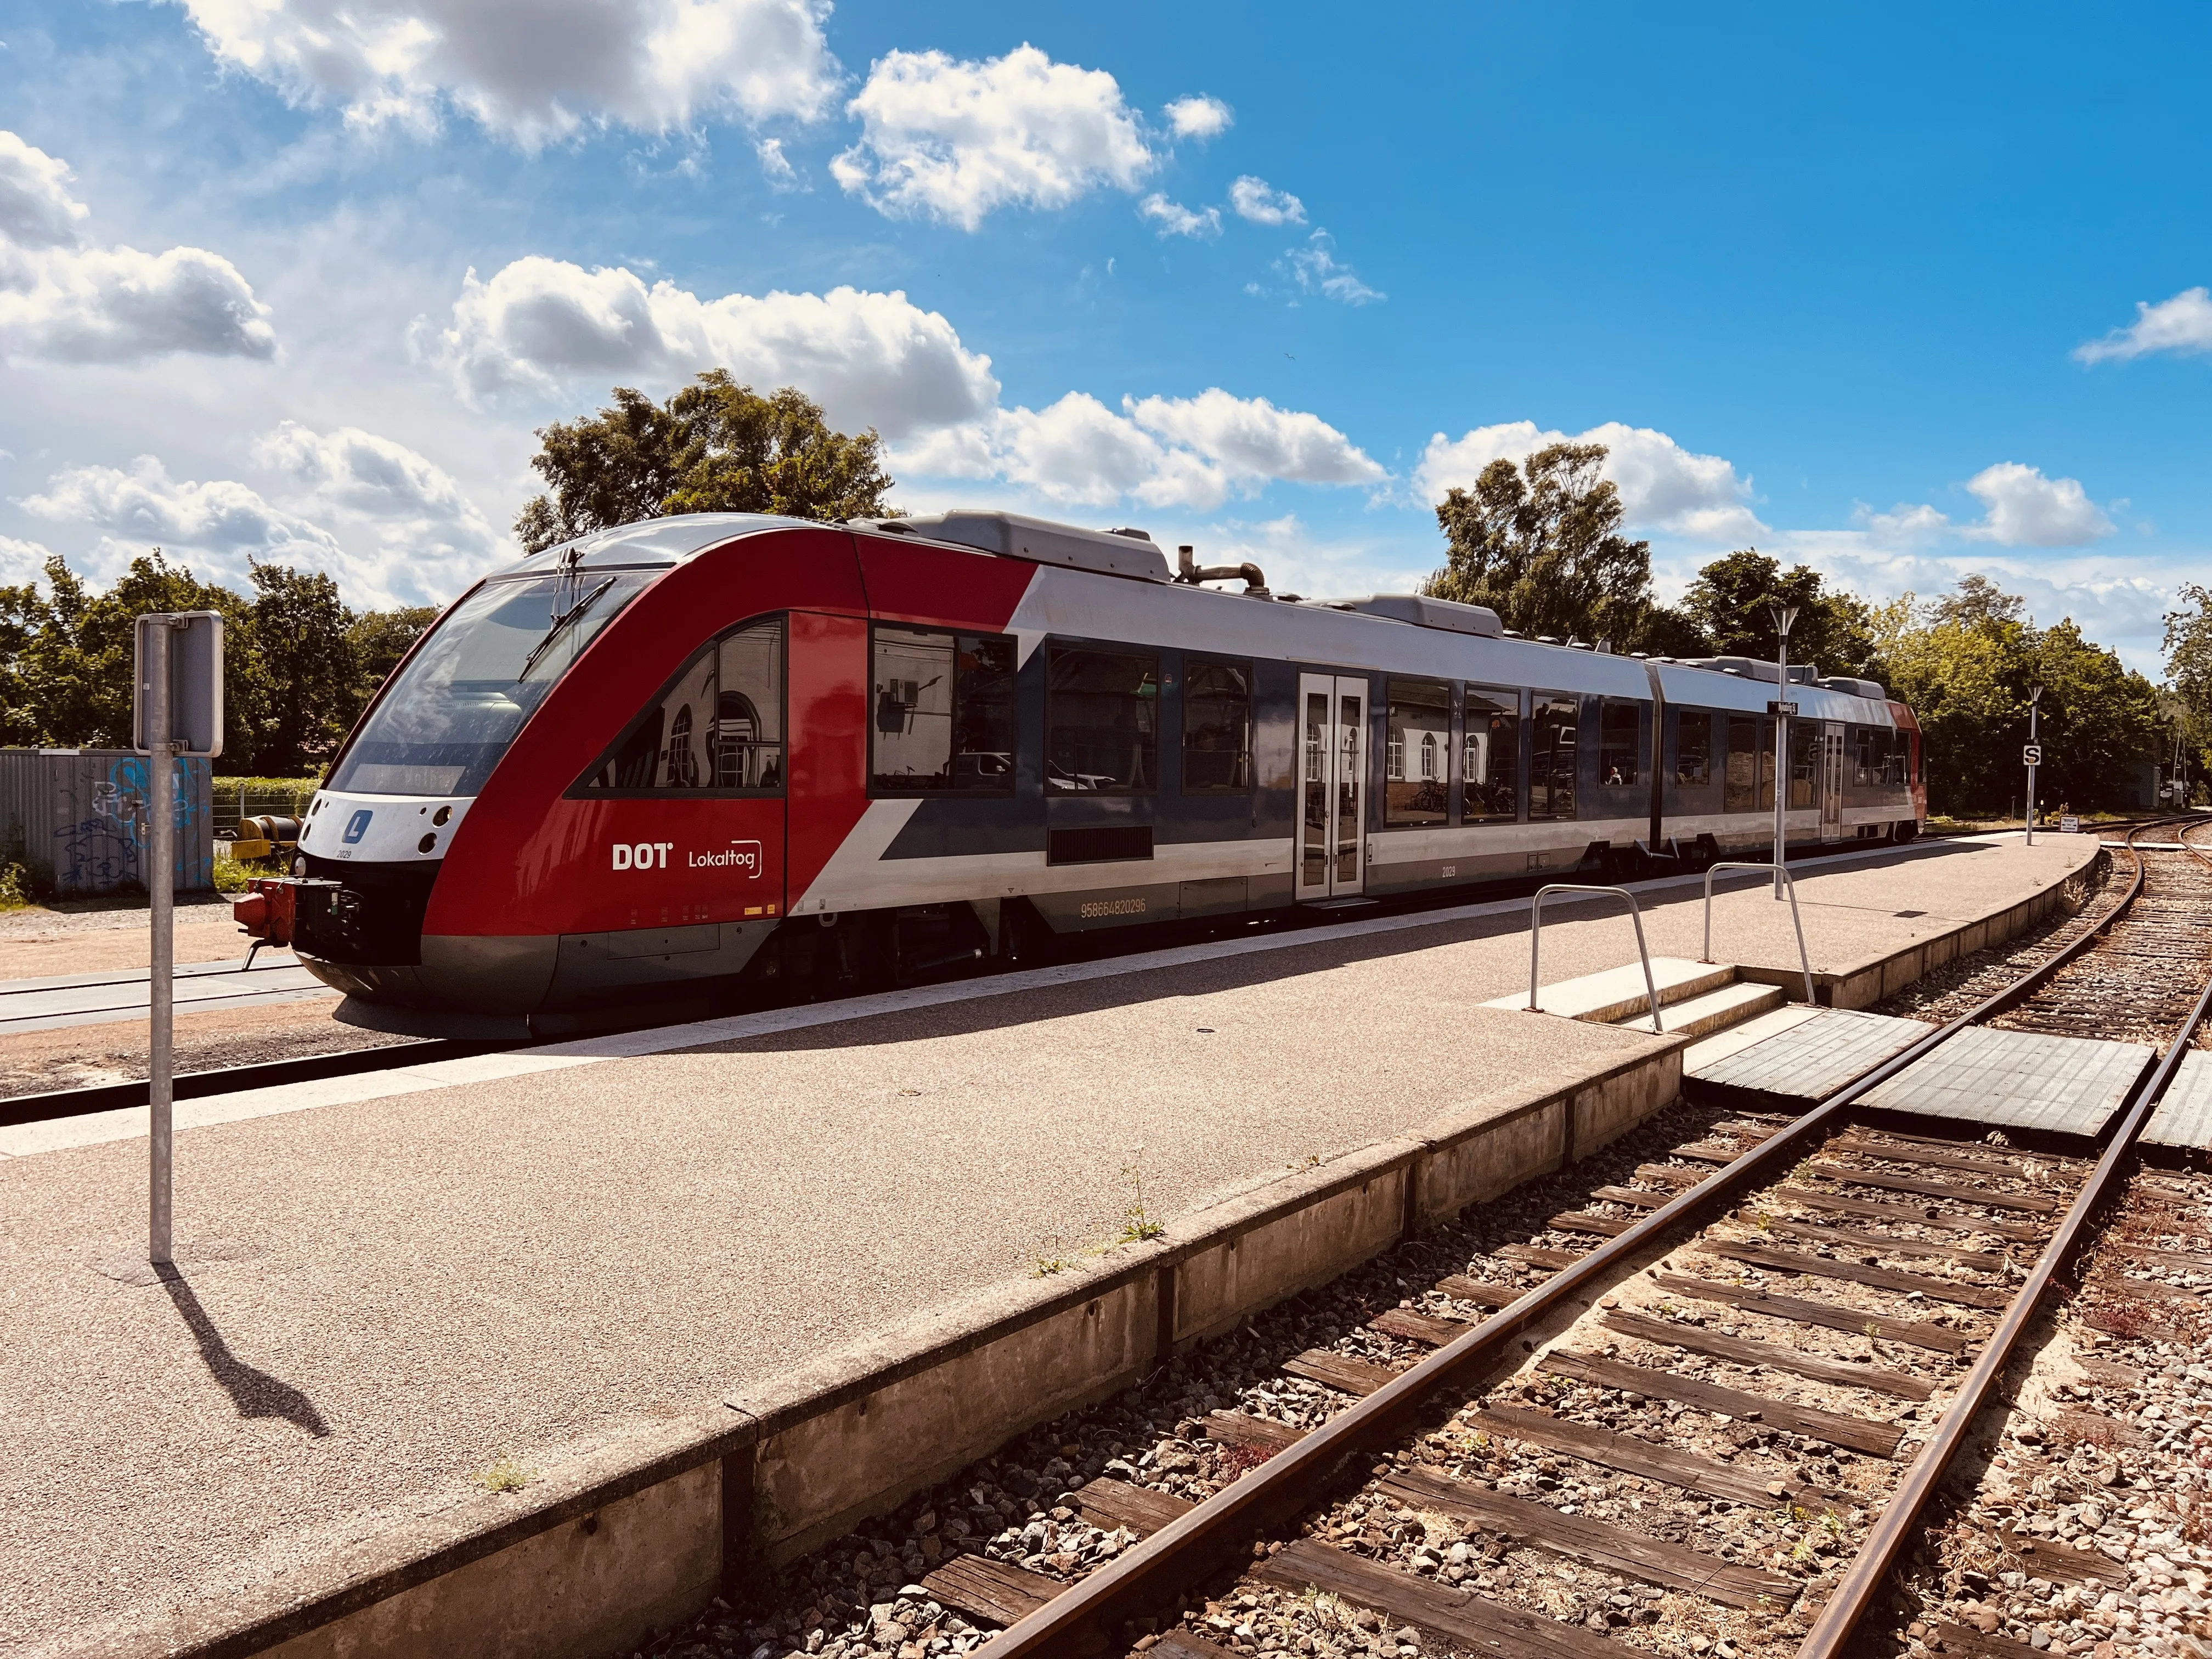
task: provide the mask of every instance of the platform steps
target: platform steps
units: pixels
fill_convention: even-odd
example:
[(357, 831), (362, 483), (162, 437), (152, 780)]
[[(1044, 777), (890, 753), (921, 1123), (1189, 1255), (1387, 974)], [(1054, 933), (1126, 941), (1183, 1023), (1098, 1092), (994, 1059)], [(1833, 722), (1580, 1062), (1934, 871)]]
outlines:
[[(1651, 978), (1661, 1002), (1662, 1024), (1667, 1034), (1702, 1036), (1739, 1024), (1781, 1006), (1785, 996), (1779, 987), (1743, 980), (1737, 967), (1662, 957), (1651, 959)], [(1649, 1028), (1649, 998), (1642, 964), (1635, 963), (1547, 985), (1541, 988), (1538, 1002), (1542, 1012), (1588, 1022)], [(1528, 1001), (1525, 992), (1489, 1000), (1484, 1006), (1523, 1009)]]

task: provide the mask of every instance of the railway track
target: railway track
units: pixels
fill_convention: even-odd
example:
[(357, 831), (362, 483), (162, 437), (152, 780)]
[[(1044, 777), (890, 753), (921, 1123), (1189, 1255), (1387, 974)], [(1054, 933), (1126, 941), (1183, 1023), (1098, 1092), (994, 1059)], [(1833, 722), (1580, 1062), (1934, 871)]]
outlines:
[[(2026, 1656), (2039, 1650), (1959, 1601), (1962, 1586), (2030, 1579), (2017, 1554), (1966, 1567), (1936, 1497), (1989, 1412), (2068, 1266), (2090, 1249), (2129, 1273), (2174, 1242), (2174, 1206), (2197, 1203), (2202, 1268), (2212, 1275), (2212, 1206), (2133, 1168), (2132, 1142), (2212, 1001), (2211, 963), (2171, 949), (2174, 929), (2212, 921), (2212, 858), (2131, 852), (2129, 879), (2062, 952), (1800, 1117), (1723, 1116), (1595, 1186), (1555, 1176), (1540, 1210), (1421, 1290), (1403, 1277), (1421, 1246), (1397, 1253), (1398, 1298), (1325, 1346), (1271, 1354), (1273, 1379), (1228, 1364), (1229, 1395), (1146, 1451), (1083, 1463), (1078, 1425), (1053, 1425), (1030, 1437), (1072, 1456), (1033, 1474), (1009, 1454), (936, 1493), (904, 1546), (861, 1544), (799, 1565), (795, 1583), (817, 1604), (707, 1651), (825, 1653), (832, 1657), (979, 1651), (994, 1658), (1140, 1650), (1185, 1659), (1240, 1653), (1616, 1656), (1629, 1650), (1740, 1659), (1892, 1650)], [(1911, 1133), (1852, 1109), (1857, 1097), (1976, 1021), (2077, 1035), (2079, 1011), (2094, 998), (2142, 997), (2166, 1054), (2130, 1095), (2101, 1150)], [(2144, 1330), (2142, 1284), (2115, 1292), (2094, 1273), (2081, 1295), (2121, 1330)], [(2134, 1652), (2048, 1638), (2049, 1651)], [(2184, 973), (2197, 993), (2177, 1015)], [(657, 1652), (692, 1651), (676, 1633)]]
[[(1433, 1350), (1406, 1370), (1322, 1349), (1283, 1367), (1354, 1401), (1306, 1432), (1218, 1415), (1206, 1431), (1265, 1459), (1195, 1507), (1155, 1504), (1146, 1540), (1027, 1612), (981, 1650), (997, 1659), (1128, 1645), (1133, 1619), (1195, 1612), (1146, 1645), (1169, 1653), (1273, 1645), (1336, 1651), (1335, 1635), (1395, 1630), (1427, 1645), (1509, 1656), (1618, 1654), (1626, 1644), (1675, 1652), (1842, 1654), (1901, 1561), (1923, 1545), (1923, 1516), (2060, 1269), (2095, 1233), (2123, 1187), (2132, 1139), (2212, 997), (2201, 940), (2212, 908), (2212, 859), (2134, 853), (2135, 878), (2062, 955), (1791, 1124), (1741, 1119), (1611, 1185), (1504, 1255), (1550, 1273), (1542, 1285), (1514, 1297), (1464, 1275), (1441, 1280), (1428, 1306), (1388, 1310), (1370, 1322), (1384, 1334)], [(2170, 1044), (2166, 1059), (2134, 1093), (2101, 1157), (1916, 1135), (1851, 1118), (1856, 1096), (1976, 1019), (2076, 1036), (2090, 1010), (2114, 1006)], [(1506, 1563), (1516, 1548), (1602, 1573), (1621, 1587), (1573, 1625)], [(1765, 1559), (1735, 1529), (1697, 1525), (1715, 1504), (1772, 1511)], [(1601, 1493), (1599, 1516), (1556, 1498), (1559, 1490)], [(1965, 1641), (1996, 1642), (1978, 1627), (1937, 1626)], [(998, 1593), (1044, 1589), (1006, 1576)], [(1518, 1370), (1516, 1344), (1542, 1357)]]

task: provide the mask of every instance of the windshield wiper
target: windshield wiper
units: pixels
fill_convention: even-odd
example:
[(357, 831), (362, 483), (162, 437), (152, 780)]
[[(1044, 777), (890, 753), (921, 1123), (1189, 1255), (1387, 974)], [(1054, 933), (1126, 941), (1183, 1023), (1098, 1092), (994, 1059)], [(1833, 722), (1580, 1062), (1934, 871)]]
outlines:
[(616, 577), (609, 576), (567, 610), (553, 617), (547, 631), (526, 659), (517, 677), (518, 683), (526, 678), (538, 660), (570, 624), (587, 610), (615, 583)]

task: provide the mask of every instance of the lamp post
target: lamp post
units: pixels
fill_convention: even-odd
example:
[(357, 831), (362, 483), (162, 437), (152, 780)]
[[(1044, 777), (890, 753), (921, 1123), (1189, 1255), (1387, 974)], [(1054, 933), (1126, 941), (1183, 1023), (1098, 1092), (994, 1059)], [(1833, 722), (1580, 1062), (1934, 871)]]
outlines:
[(1775, 707), (1775, 793), (1773, 842), (1773, 898), (1779, 902), (1785, 896), (1783, 866), (1786, 860), (1787, 733), (1790, 708), (1787, 638), (1800, 610), (1797, 605), (1777, 602), (1770, 606), (1778, 636), (1778, 689)]
[[(2031, 761), (2027, 769), (2027, 798), (2025, 818), (2025, 844), (2032, 847), (2036, 812), (2037, 765)], [(2036, 752), (2039, 731), (2038, 719), (2039, 700), (2043, 687), (2033, 688), (2031, 696), (2031, 725), (2028, 742), (2031, 753)]]

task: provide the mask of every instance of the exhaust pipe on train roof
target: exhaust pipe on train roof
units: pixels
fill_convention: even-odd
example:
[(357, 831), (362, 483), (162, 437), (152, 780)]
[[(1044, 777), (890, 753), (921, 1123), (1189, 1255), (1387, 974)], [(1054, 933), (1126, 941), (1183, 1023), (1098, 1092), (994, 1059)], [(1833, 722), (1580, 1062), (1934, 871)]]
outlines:
[(1194, 585), (1212, 580), (1242, 580), (1246, 583), (1245, 596), (1263, 599), (1271, 597), (1261, 568), (1249, 562), (1232, 567), (1201, 567), (1195, 564), (1194, 546), (1182, 544), (1178, 549), (1178, 571), (1175, 580), (1180, 583)]

